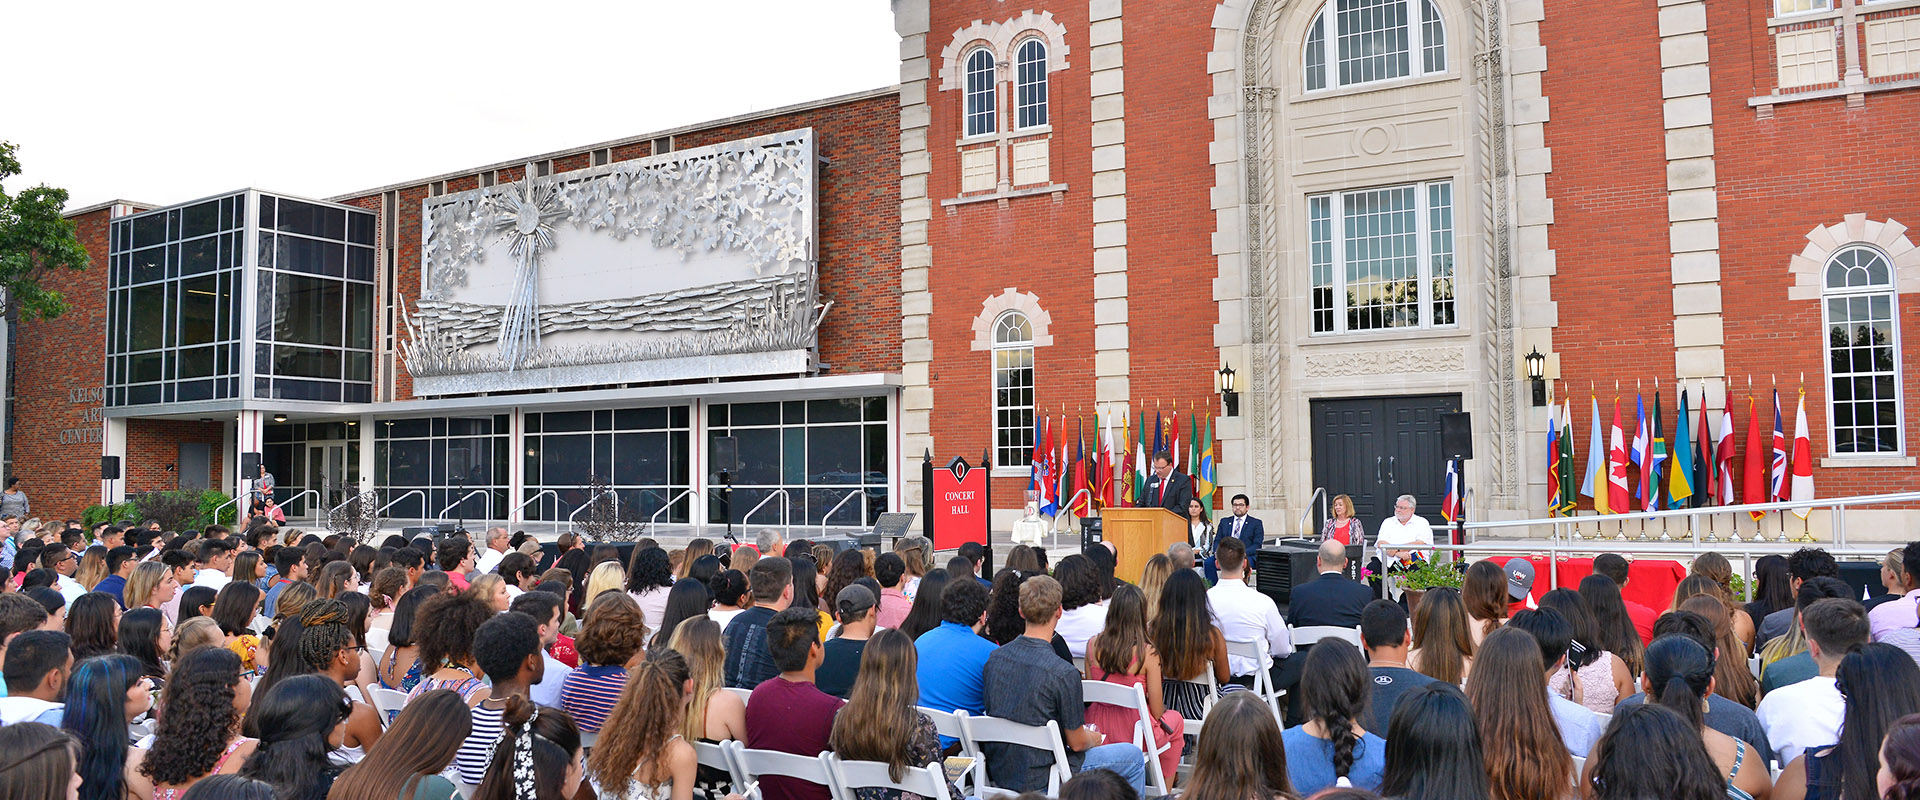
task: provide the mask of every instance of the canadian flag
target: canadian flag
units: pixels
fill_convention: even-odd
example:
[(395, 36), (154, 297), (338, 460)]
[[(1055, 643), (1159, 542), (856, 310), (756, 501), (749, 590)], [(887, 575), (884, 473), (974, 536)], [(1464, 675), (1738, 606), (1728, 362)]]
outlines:
[[(1803, 388), (1800, 393), (1796, 416), (1791, 469), (1791, 499), (1796, 502), (1814, 499), (1814, 481), (1811, 472), (1812, 460), (1805, 406), (1805, 393)], [(1804, 520), (1810, 515), (1811, 508), (1797, 508), (1792, 510), (1794, 514)]]
[(1631, 510), (1626, 470), (1629, 459), (1624, 436), (1619, 402), (1617, 398), (1610, 429), (1610, 443), (1608, 461), (1609, 471), (1608, 506), (1611, 513), (1625, 513)]

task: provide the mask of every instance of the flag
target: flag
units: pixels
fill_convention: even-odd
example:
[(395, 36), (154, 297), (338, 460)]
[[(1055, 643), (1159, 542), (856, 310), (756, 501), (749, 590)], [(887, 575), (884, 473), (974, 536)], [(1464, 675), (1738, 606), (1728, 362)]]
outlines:
[(1769, 478), (1769, 500), (1773, 502), (1785, 501), (1788, 497), (1789, 458), (1788, 443), (1784, 434), (1777, 388), (1773, 392), (1773, 419), (1771, 459)]
[(1179, 413), (1176, 408), (1169, 417), (1169, 455), (1172, 460), (1172, 467), (1177, 470), (1182, 467), (1181, 454), (1181, 432), (1179, 422)]
[[(1743, 476), (1744, 480), (1744, 493), (1748, 503), (1765, 503), (1770, 496), (1767, 485), (1767, 466), (1763, 448), (1765, 439), (1757, 412), (1757, 402), (1749, 396), (1749, 427)], [(1748, 512), (1756, 522), (1765, 516), (1765, 512)]]
[(1136, 449), (1134, 468), (1134, 505), (1139, 506), (1144, 504), (1146, 496), (1146, 489), (1149, 461), (1152, 454), (1148, 449), (1146, 418), (1143, 410), (1139, 418), (1140, 424), (1138, 430), (1139, 445)]
[(1608, 507), (1611, 513), (1627, 513), (1631, 511), (1631, 503), (1627, 481), (1627, 468), (1629, 457), (1625, 442), (1619, 401), (1617, 397), (1614, 413), (1609, 431), (1610, 442), (1608, 464)]
[[(1814, 499), (1814, 484), (1811, 472), (1811, 446), (1807, 431), (1807, 420), (1805, 410), (1805, 391), (1801, 389), (1798, 404), (1792, 449), (1791, 496), (1792, 501), (1808, 501)], [(1809, 516), (1810, 508), (1793, 509), (1794, 514), (1804, 520)]]
[(1561, 516), (1573, 516), (1577, 506), (1576, 488), (1574, 483), (1572, 462), (1574, 458), (1570, 400), (1563, 402), (1559, 438), (1559, 473), (1560, 494), (1557, 510)]
[(1199, 483), (1200, 477), (1199, 463), (1197, 454), (1198, 444), (1197, 414), (1189, 414), (1189, 434), (1187, 446), (1187, 453), (1188, 475), (1194, 497), (1199, 499), (1200, 493)]
[(1560, 482), (1560, 472), (1562, 465), (1560, 458), (1560, 433), (1558, 421), (1559, 407), (1555, 404), (1548, 407), (1549, 429), (1547, 433), (1547, 463), (1546, 487), (1547, 508), (1550, 516), (1558, 516), (1560, 512), (1560, 497), (1562, 489)]
[(1054, 470), (1057, 482), (1056, 499), (1058, 514), (1071, 514), (1071, 510), (1068, 506), (1072, 496), (1072, 464), (1068, 457), (1069, 451), (1066, 435), (1067, 422), (1066, 416), (1062, 415), (1058, 438), (1058, 454), (1054, 462)]
[(1589, 453), (1580, 494), (1592, 498), (1596, 513), (1608, 514), (1607, 493), (1605, 489), (1606, 449), (1603, 440), (1603, 427), (1597, 403), (1597, 397), (1590, 397), (1592, 424)]
[(1088, 497), (1082, 494), (1090, 489), (1087, 482), (1085, 451), (1084, 420), (1076, 415), (1077, 434), (1074, 455), (1070, 470), (1072, 474), (1068, 497), (1072, 513), (1077, 516), (1084, 517), (1092, 515)]
[(1458, 472), (1456, 468), (1457, 460), (1451, 459), (1447, 463), (1445, 491), (1441, 506), (1441, 514), (1448, 523), (1453, 523), (1458, 515), (1459, 501)]
[(1715, 489), (1715, 500), (1722, 505), (1737, 505), (1737, 493), (1733, 475), (1738, 453), (1734, 440), (1734, 425), (1731, 414), (1731, 398), (1721, 415), (1718, 433), (1715, 438), (1714, 467), (1715, 480), (1712, 485)]
[(1642, 478), (1643, 510), (1658, 510), (1663, 507), (1660, 499), (1663, 472), (1667, 467), (1668, 453), (1662, 417), (1661, 394), (1656, 390), (1651, 416), (1651, 428), (1652, 444), (1649, 456), (1649, 465), (1643, 469)]
[(1672, 505), (1677, 508), (1684, 502), (1689, 502), (1693, 495), (1694, 451), (1691, 435), (1689, 392), (1683, 388), (1676, 421), (1676, 430), (1672, 449), (1674, 461), (1668, 483), (1668, 495)]
[(1216, 489), (1215, 478), (1215, 463), (1213, 418), (1209, 417), (1201, 440), (1203, 444), (1200, 455), (1199, 487), (1198, 495), (1201, 499), (1204, 507), (1211, 508), (1213, 495)]
[(1708, 393), (1703, 380), (1701, 386), (1697, 432), (1699, 452), (1695, 463), (1694, 502), (1695, 507), (1708, 504), (1716, 493), (1717, 477), (1714, 430), (1711, 426), (1708, 415)]
[(1058, 511), (1057, 482), (1054, 476), (1052, 462), (1051, 419), (1043, 416), (1037, 424), (1037, 431), (1035, 445), (1035, 463), (1033, 487), (1038, 493), (1039, 513), (1046, 516), (1055, 516)]
[(1120, 415), (1120, 429), (1119, 450), (1115, 453), (1116, 459), (1114, 473), (1115, 478), (1114, 503), (1115, 507), (1125, 507), (1131, 504), (1133, 493), (1133, 477), (1131, 452), (1134, 446), (1131, 436), (1132, 413), (1123, 410)]
[[(1646, 510), (1647, 504), (1645, 494), (1648, 472), (1651, 466), (1649, 449), (1651, 437), (1645, 408), (1644, 397), (1636, 393), (1636, 417), (1635, 426), (1628, 454), (1630, 463), (1638, 470), (1640, 478), (1637, 496), (1641, 510)], [(1626, 509), (1614, 509), (1617, 511), (1634, 509), (1630, 506)]]
[(1165, 426), (1160, 412), (1156, 411), (1155, 418), (1155, 426), (1153, 446), (1153, 451), (1149, 455), (1150, 458), (1158, 456), (1161, 453), (1167, 451), (1165, 436)]

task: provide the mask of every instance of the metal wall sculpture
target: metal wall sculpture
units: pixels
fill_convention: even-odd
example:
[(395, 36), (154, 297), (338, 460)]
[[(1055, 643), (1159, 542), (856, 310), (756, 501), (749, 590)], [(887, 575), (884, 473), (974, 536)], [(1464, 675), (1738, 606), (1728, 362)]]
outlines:
[(423, 292), (406, 318), (405, 358), (418, 394), (445, 394), (810, 370), (819, 321), (829, 306), (818, 301), (815, 268), (815, 144), (810, 128), (541, 177), (530, 167), (522, 181), (428, 199), (423, 208)]

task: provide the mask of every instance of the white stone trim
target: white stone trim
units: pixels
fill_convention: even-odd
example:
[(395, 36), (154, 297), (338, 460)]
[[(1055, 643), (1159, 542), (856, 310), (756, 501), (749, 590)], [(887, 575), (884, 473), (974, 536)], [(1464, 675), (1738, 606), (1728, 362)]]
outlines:
[(1092, 152), (1092, 243), (1094, 247), (1094, 348), (1095, 402), (1102, 404), (1125, 404), (1130, 401), (1129, 304), (1126, 276), (1128, 265), (1125, 115), (1122, 0), (1089, 0), (1089, 22), (1091, 119), (1095, 131)]
[(1041, 307), (1038, 296), (1032, 293), (1017, 292), (1013, 287), (1006, 287), (1001, 294), (987, 297), (982, 304), (982, 310), (976, 317), (972, 325), (974, 337), (970, 348), (975, 351), (990, 351), (994, 347), (993, 334), (995, 324), (1007, 311), (1018, 311), (1027, 317), (1031, 328), (1032, 344), (1035, 348), (1050, 346), (1054, 341), (1050, 333), (1051, 315)]
[(1894, 283), (1897, 294), (1920, 292), (1920, 250), (1907, 234), (1908, 227), (1895, 219), (1880, 221), (1868, 219), (1864, 213), (1845, 214), (1842, 223), (1814, 228), (1805, 235), (1808, 243), (1802, 251), (1790, 258), (1788, 268), (1796, 280), (1788, 289), (1789, 300), (1817, 300), (1823, 295), (1824, 272), (1828, 259), (1842, 248), (1858, 244), (1873, 245), (1887, 254), (1895, 268)]
[[(902, 347), (902, 386), (899, 417), (900, 453), (914, 454), (935, 449), (930, 423), (933, 406), (931, 379), (933, 347), (929, 329), (934, 300), (928, 287), (933, 255), (928, 236), (934, 205), (927, 191), (932, 166), (927, 140), (931, 114), (926, 91), (931, 75), (927, 52), (930, 27), (930, 0), (895, 0), (893, 7), (895, 29), (901, 38), (900, 95), (901, 132), (900, 279)], [(901, 478), (903, 508), (918, 508), (923, 493), (918, 470), (905, 469)]]
[(995, 55), (997, 64), (1004, 70), (1012, 63), (1014, 45), (1032, 33), (1047, 41), (1048, 74), (1063, 70), (1069, 66), (1065, 26), (1054, 19), (1051, 12), (1027, 10), (1017, 17), (993, 23), (976, 20), (966, 27), (955, 31), (941, 55), (939, 91), (957, 90), (964, 86), (964, 66), (961, 58), (976, 45), (986, 45)]
[(1705, 380), (1710, 405), (1717, 390), (1724, 389), (1725, 342), (1720, 279), (1718, 206), (1708, 45), (1705, 0), (1660, 0), (1657, 20), (1661, 51), (1663, 112), (1667, 174), (1670, 270), (1674, 315), (1672, 331), (1676, 375), (1683, 381)]

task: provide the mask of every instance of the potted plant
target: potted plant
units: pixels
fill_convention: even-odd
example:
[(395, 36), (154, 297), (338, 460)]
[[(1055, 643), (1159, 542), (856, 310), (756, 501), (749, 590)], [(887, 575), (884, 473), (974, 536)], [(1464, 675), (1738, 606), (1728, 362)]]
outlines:
[(1457, 589), (1462, 586), (1464, 578), (1462, 570), (1453, 562), (1428, 558), (1417, 561), (1413, 568), (1398, 574), (1398, 582), (1405, 594), (1409, 613), (1416, 609), (1425, 592), (1430, 589), (1444, 587)]

